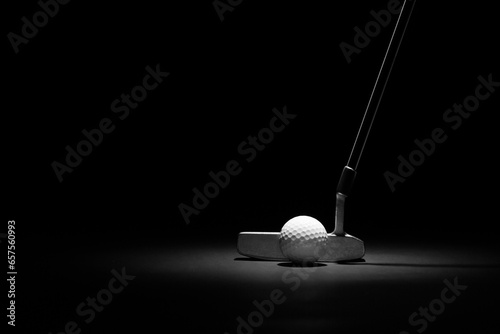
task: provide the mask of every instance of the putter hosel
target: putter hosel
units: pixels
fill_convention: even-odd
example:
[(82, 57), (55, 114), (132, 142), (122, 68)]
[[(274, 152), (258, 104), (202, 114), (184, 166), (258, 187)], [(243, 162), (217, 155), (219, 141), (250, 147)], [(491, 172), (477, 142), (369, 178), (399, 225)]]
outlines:
[(343, 236), (346, 234), (344, 230), (344, 215), (345, 201), (346, 197), (350, 194), (356, 175), (356, 171), (349, 166), (345, 166), (343, 169), (337, 188), (336, 200), (335, 221), (335, 229), (333, 234), (337, 236)]
[(346, 196), (349, 196), (357, 173), (355, 170), (348, 166), (344, 166), (339, 182), (337, 186), (337, 193), (341, 193)]

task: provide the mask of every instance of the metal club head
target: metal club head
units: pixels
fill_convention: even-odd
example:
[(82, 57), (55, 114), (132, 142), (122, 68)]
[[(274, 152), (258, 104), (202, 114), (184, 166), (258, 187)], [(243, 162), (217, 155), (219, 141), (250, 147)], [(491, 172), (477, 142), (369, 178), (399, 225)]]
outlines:
[[(360, 259), (365, 255), (365, 249), (363, 241), (351, 235), (345, 233), (343, 229), (344, 217), (345, 195), (341, 193), (337, 193), (335, 221), (335, 228), (334, 232), (328, 234), (325, 251), (318, 261), (323, 262), (327, 262), (350, 261)], [(240, 254), (248, 257), (266, 260), (283, 261), (288, 261), (287, 257), (283, 255), (279, 244), (280, 232), (240, 232), (238, 238), (237, 249)]]
[[(283, 255), (279, 244), (280, 232), (241, 232), (238, 236), (237, 250), (240, 254), (248, 257), (266, 260), (283, 261), (289, 260)], [(343, 236), (339, 236), (329, 232), (326, 247), (326, 253), (317, 261), (322, 262), (327, 262), (350, 261), (362, 258), (365, 254), (365, 250), (363, 241), (351, 235), (347, 234)]]

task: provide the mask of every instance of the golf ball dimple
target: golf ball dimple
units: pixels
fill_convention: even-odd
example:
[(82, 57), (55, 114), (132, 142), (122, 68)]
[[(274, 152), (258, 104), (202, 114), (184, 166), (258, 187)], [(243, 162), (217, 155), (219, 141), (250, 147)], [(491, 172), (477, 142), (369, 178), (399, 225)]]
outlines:
[(295, 263), (310, 263), (315, 262), (324, 254), (328, 235), (323, 225), (317, 220), (309, 216), (298, 216), (289, 220), (282, 228), (280, 235), (279, 242), (282, 253), (291, 261)]

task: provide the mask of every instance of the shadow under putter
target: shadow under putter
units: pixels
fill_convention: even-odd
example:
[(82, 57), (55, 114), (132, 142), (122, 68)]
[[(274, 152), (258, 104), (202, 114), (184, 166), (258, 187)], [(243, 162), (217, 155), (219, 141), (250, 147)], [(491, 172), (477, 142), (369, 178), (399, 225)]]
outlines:
[[(356, 170), (383, 95), (389, 77), (416, 1), (414, 0), (411, 9), (405, 10), (409, 1), (405, 0), (382, 63), (359, 129), (347, 164), (343, 169), (336, 191), (335, 229), (332, 233), (328, 233), (324, 255), (320, 256), (318, 261), (325, 262), (351, 261), (361, 259), (365, 253), (365, 249), (363, 241), (344, 232), (344, 213), (345, 201), (350, 193), (356, 174)], [(280, 246), (280, 232), (240, 232), (238, 238), (237, 249), (240, 254), (248, 257), (266, 260), (287, 261), (287, 257), (283, 255)], [(401, 19), (408, 11), (405, 27), (399, 28)], [(392, 50), (393, 41), (398, 33), (400, 34), (398, 45)], [(392, 58), (390, 65), (387, 60)], [(378, 96), (375, 103), (374, 96)], [(378, 84), (383, 81), (383, 85)]]

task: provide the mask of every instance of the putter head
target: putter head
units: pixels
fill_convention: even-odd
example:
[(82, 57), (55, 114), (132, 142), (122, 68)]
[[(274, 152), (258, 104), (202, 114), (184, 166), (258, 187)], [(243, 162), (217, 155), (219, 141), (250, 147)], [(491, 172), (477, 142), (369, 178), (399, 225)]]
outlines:
[[(241, 232), (238, 237), (237, 248), (238, 252), (242, 255), (249, 257), (266, 260), (283, 261), (289, 260), (282, 254), (279, 243), (280, 232)], [(356, 260), (361, 258), (365, 255), (365, 250), (363, 241), (353, 236), (346, 234), (343, 236), (338, 236), (330, 232), (328, 235), (325, 254), (317, 261), (324, 262), (332, 262)]]
[[(356, 175), (355, 170), (348, 166), (345, 166), (337, 188), (335, 218), (335, 228), (333, 232), (328, 234), (324, 254), (317, 261), (324, 262), (350, 261), (360, 259), (365, 255), (365, 249), (363, 241), (344, 232), (344, 213), (345, 201)], [(255, 258), (267, 260), (288, 261), (287, 257), (283, 255), (279, 244), (280, 232), (241, 232), (238, 237), (237, 248), (238, 252), (242, 255)]]

